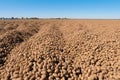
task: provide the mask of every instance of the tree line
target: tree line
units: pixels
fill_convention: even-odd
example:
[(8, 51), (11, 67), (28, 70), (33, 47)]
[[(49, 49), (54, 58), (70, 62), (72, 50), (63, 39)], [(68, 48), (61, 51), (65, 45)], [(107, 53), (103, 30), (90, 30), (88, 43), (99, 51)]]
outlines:
[(40, 19), (36, 17), (27, 18), (23, 17), (19, 18), (15, 17), (6, 18), (4, 17), (0, 17), (0, 20), (13, 20), (26, 19)]
[(6, 18), (4, 17), (0, 17), (0, 20), (24, 20), (33, 19), (37, 20), (38, 19), (59, 19), (57, 20), (65, 19), (69, 19), (67, 18), (41, 18), (33, 17), (27, 18), (23, 17), (19, 18), (15, 17)]

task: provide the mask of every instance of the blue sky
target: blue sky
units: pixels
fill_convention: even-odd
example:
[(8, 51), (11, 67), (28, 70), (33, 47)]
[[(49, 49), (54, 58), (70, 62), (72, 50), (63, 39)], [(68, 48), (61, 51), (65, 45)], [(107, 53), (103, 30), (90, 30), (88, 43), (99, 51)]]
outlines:
[(51, 18), (60, 17), (77, 18), (97, 18), (116, 19), (120, 19), (120, 0), (0, 0), (0, 17), (31, 17), (36, 17)]

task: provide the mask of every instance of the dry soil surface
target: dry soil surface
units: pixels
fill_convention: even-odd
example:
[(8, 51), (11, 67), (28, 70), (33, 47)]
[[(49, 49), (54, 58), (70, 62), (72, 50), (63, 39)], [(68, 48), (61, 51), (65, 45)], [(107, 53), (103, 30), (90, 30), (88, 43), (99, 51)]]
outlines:
[(120, 80), (120, 21), (118, 20), (16, 20), (10, 21), (0, 21), (0, 80)]

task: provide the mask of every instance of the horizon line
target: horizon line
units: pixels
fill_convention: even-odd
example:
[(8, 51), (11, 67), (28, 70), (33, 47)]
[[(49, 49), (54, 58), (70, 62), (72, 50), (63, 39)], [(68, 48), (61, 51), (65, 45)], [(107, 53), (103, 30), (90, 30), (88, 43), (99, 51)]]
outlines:
[(96, 20), (120, 20), (120, 18), (76, 18), (64, 17), (0, 17), (2, 19), (13, 19), (11, 18), (16, 19), (30, 19), (34, 18), (39, 19), (81, 19), (85, 20), (85, 19), (89, 20), (93, 19), (92, 20), (96, 19), (94, 20), (98, 19)]

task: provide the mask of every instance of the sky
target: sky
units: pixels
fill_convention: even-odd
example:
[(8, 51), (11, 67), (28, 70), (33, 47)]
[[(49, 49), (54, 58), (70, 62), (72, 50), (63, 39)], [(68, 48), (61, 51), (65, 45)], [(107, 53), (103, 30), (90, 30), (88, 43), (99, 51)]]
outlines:
[(31, 17), (48, 18), (59, 18), (57, 17), (64, 18), (74, 18), (95, 19), (93, 18), (102, 19), (120, 19), (120, 0), (0, 0), (0, 17)]

